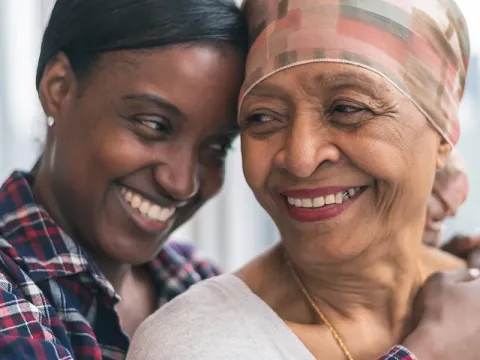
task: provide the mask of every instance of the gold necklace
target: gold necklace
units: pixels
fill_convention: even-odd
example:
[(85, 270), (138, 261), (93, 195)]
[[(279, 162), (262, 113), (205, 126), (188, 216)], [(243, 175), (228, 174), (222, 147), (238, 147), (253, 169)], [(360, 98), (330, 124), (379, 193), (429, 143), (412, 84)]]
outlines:
[(340, 336), (321, 310), (320, 310), (302, 282), (293, 266), (292, 267), (291, 261), (287, 259), (287, 264), (296, 282), (303, 294), (314, 310), (331, 333), (348, 360), (353, 360), (353, 358)]
[[(327, 327), (330, 332), (348, 360), (354, 360), (351, 354), (347, 348), (344, 342), (338, 333), (330, 322), (324, 314), (318, 307), (312, 297), (307, 290), (305, 286), (298, 275), (297, 271), (296, 271), (291, 263), (291, 261), (287, 258), (286, 262), (297, 284), (305, 297), (321, 320)], [(418, 270), (423, 284), (425, 277), (424, 273), (420, 262), (417, 263)]]

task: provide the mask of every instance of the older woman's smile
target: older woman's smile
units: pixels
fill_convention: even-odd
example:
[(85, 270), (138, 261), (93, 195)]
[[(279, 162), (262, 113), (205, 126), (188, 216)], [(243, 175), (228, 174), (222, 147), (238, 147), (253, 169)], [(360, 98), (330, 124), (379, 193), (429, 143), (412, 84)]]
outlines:
[(289, 215), (294, 219), (298, 221), (305, 222), (324, 221), (335, 217), (339, 215), (349, 208), (352, 204), (369, 186), (345, 186), (343, 187), (326, 187), (314, 189), (307, 189), (289, 190), (282, 193), (285, 198), (285, 202)]

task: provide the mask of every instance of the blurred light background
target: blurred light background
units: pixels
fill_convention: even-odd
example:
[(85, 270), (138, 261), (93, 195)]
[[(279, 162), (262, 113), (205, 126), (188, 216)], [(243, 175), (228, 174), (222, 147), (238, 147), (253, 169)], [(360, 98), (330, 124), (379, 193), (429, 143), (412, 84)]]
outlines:
[[(39, 154), (46, 124), (35, 88), (35, 73), (42, 33), (55, 0), (0, 0), (0, 182), (4, 180), (13, 169), (30, 169)], [(196, 243), (207, 255), (215, 260), (226, 270), (235, 269), (278, 240), (278, 235), (274, 226), (268, 216), (257, 203), (245, 182), (241, 168), (240, 147), (238, 141), (227, 161), (227, 173), (225, 185), (220, 195), (209, 203), (197, 214), (193, 220), (177, 232), (173, 237)], [(463, 154), (469, 170), (471, 189), (467, 202), (460, 210), (456, 218), (448, 221), (447, 236), (455, 233), (480, 231), (480, 169), (477, 158), (480, 153), (480, 117), (476, 112), (480, 98), (480, 23), (474, 14), (480, 14), (480, 2), (476, 0), (457, 0), (469, 22), (472, 46), (472, 56), (466, 93), (461, 110), (462, 135), (458, 147)]]

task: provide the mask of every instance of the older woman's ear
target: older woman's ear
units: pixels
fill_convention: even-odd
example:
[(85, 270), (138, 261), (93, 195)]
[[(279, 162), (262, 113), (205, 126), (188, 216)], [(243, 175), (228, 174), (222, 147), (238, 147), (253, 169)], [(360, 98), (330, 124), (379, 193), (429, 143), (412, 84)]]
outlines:
[(441, 169), (445, 167), (448, 161), (448, 159), (452, 150), (452, 147), (448, 141), (442, 137), (439, 144), (438, 148), (437, 159), (437, 169)]
[(43, 108), (47, 115), (55, 117), (62, 106), (62, 104), (66, 97), (71, 92), (75, 77), (69, 60), (64, 53), (59, 53), (44, 67), (43, 75), (38, 88), (40, 100)]

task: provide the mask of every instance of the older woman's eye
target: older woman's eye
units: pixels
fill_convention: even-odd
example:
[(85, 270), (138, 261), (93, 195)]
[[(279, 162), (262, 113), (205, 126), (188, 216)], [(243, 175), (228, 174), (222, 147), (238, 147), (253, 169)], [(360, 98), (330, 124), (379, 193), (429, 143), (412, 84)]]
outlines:
[(360, 108), (349, 105), (336, 105), (333, 110), (338, 113), (350, 114), (355, 113), (362, 110)]
[(264, 114), (254, 114), (247, 117), (247, 122), (250, 123), (266, 123), (274, 120), (274, 117), (270, 115)]

